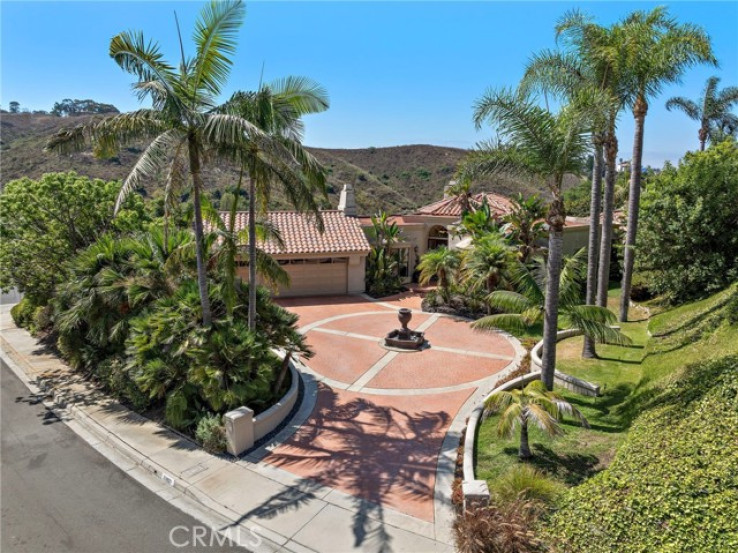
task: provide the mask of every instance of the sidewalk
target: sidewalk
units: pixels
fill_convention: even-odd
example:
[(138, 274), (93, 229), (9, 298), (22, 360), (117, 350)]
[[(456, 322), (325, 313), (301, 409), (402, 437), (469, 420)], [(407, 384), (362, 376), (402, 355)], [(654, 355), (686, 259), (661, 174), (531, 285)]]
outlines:
[[(50, 407), (74, 430), (129, 474), (178, 507), (199, 510), (192, 516), (209, 521), (219, 521), (218, 530), (228, 535), (252, 536), (254, 532), (262, 538), (260, 546), (245, 542), (254, 551), (320, 552), (452, 552), (450, 528), (437, 528), (434, 524), (352, 496), (260, 461), (272, 447), (264, 446), (240, 461), (208, 454), (191, 441), (133, 412), (105, 396), (47, 351), (26, 331), (15, 327), (7, 312), (7, 306), (2, 306), (0, 341), (3, 359), (35, 393), (44, 393), (51, 398)], [(317, 383), (308, 377), (303, 404), (291, 422), (273, 441), (278, 444), (295, 432), (310, 415), (317, 396)]]

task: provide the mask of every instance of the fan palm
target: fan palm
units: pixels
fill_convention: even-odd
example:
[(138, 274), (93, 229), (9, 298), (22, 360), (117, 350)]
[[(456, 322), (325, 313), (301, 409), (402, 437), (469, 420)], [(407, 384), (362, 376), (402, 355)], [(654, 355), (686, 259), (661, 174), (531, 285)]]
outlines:
[(626, 233), (619, 320), (627, 322), (634, 262), (641, 187), (644, 124), (648, 109), (649, 98), (658, 95), (666, 84), (678, 82), (686, 69), (699, 63), (716, 63), (709, 37), (701, 27), (690, 24), (677, 24), (664, 7), (658, 7), (649, 12), (637, 11), (630, 15), (620, 26), (623, 30), (627, 55), (629, 103), (632, 107), (635, 124), (635, 129), (628, 206), (628, 220)]
[(443, 298), (448, 302), (449, 296), (449, 290), (451, 283), (455, 280), (461, 261), (458, 251), (449, 249), (444, 246), (428, 251), (423, 255), (417, 268), (420, 272), (419, 277), (419, 281), (421, 285), (429, 284), (433, 278), (437, 278), (440, 291)]
[(520, 435), (519, 458), (524, 461), (533, 457), (529, 444), (528, 427), (529, 423), (533, 423), (550, 436), (557, 436), (563, 434), (560, 422), (566, 414), (575, 417), (586, 428), (590, 427), (587, 420), (579, 410), (564, 399), (560, 394), (548, 390), (540, 380), (536, 380), (529, 383), (526, 388), (495, 392), (485, 402), (486, 409), (491, 412), (500, 412), (500, 417), (496, 432), (501, 437), (511, 437), (518, 426), (520, 427)]
[[(547, 284), (547, 273), (544, 262), (538, 258), (532, 268), (519, 263), (516, 267), (510, 269), (510, 277), (514, 291), (501, 290), (493, 292), (489, 295), (489, 304), (503, 313), (487, 316), (472, 323), (472, 328), (480, 330), (499, 329), (519, 334), (545, 320), (545, 290), (549, 288)], [(560, 292), (558, 308), (563, 325), (568, 328), (578, 328), (593, 341), (618, 344), (630, 344), (630, 339), (612, 326), (616, 320), (615, 315), (607, 308), (581, 304), (582, 278), (584, 270), (585, 250), (581, 249), (572, 257), (566, 260), (560, 275), (559, 288)]]
[[(249, 276), (251, 284), (256, 282), (257, 259), (258, 254), (256, 243), (257, 201), (261, 212), (265, 211), (275, 185), (280, 185), (287, 198), (297, 210), (306, 211), (313, 215), (319, 230), (323, 230), (316, 193), (326, 198), (324, 167), (301, 145), (303, 126), (301, 116), (326, 110), (329, 105), (327, 93), (320, 85), (304, 77), (291, 76), (262, 86), (255, 92), (236, 92), (223, 107), (224, 116), (247, 120), (261, 131), (258, 135), (251, 135), (246, 128), (237, 136), (223, 137), (228, 144), (226, 149), (248, 174), (249, 182), (249, 230), (248, 234)], [(254, 330), (256, 323), (256, 287), (252, 285), (248, 318), (249, 329)], [(238, 203), (239, 195), (237, 189), (234, 204)]]
[(729, 122), (733, 121), (732, 127), (738, 127), (738, 117), (731, 113), (732, 107), (738, 103), (738, 87), (730, 86), (718, 92), (719, 77), (712, 75), (707, 81), (702, 97), (698, 103), (685, 97), (673, 97), (666, 102), (666, 109), (670, 111), (674, 109), (681, 110), (692, 120), (699, 121), (700, 125), (698, 136), (700, 144), (700, 150), (704, 152), (706, 141), (714, 142), (716, 137), (716, 130), (725, 126), (729, 126)]
[(483, 146), (468, 157), (464, 165), (477, 172), (491, 174), (497, 173), (519, 175), (545, 182), (552, 195), (546, 218), (549, 228), (548, 255), (548, 285), (545, 298), (543, 381), (550, 389), (553, 385), (559, 294), (559, 278), (561, 271), (563, 231), (565, 220), (565, 212), (562, 191), (563, 177), (568, 174), (580, 174), (585, 166), (589, 143), (584, 134), (586, 126), (581, 114), (568, 106), (555, 115), (538, 106), (529, 98), (507, 91), (496, 91), (490, 90), (475, 104), (474, 121), (479, 128), (485, 120), (495, 125), (499, 133), (509, 140), (509, 145), (502, 148), (487, 149)]

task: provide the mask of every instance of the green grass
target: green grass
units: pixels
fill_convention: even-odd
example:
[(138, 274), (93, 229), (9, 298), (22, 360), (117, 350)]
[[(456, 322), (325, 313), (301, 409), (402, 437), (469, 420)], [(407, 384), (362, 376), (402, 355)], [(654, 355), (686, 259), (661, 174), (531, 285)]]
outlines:
[[(581, 428), (576, 422), (564, 422), (566, 435), (553, 439), (532, 428), (530, 438), (534, 458), (530, 463), (554, 480), (567, 486), (578, 485), (607, 467), (625, 438), (634, 420), (669, 381), (668, 375), (678, 374), (678, 369), (694, 362), (738, 352), (738, 325), (724, 325), (721, 307), (729, 295), (728, 291), (708, 299), (664, 312), (647, 320), (642, 310), (631, 310), (631, 322), (622, 324), (622, 330), (634, 343), (628, 346), (597, 345), (598, 360), (581, 360), (582, 338), (576, 337), (561, 341), (557, 348), (557, 368), (564, 372), (600, 385), (603, 396), (596, 398), (584, 397), (563, 389), (556, 389), (583, 413), (591, 425), (590, 429)], [(482, 423), (479, 430), (476, 454), (476, 472), (478, 478), (488, 480), (492, 489), (497, 479), (508, 477), (507, 473), (519, 464), (517, 457), (518, 437), (502, 440), (496, 433), (497, 417), (493, 416)], [(609, 308), (616, 310), (619, 290), (614, 289), (609, 292)], [(649, 338), (649, 329), (655, 337)]]

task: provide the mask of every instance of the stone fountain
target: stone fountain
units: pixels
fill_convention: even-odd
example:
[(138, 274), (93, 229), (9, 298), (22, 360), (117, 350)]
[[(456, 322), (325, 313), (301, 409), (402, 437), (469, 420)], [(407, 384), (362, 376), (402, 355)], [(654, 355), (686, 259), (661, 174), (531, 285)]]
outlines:
[(427, 343), (424, 337), (424, 333), (408, 329), (408, 324), (412, 318), (412, 313), (410, 309), (406, 308), (401, 308), (398, 313), (398, 319), (402, 328), (393, 330), (387, 334), (384, 340), (385, 347), (396, 348), (406, 350), (419, 350)]

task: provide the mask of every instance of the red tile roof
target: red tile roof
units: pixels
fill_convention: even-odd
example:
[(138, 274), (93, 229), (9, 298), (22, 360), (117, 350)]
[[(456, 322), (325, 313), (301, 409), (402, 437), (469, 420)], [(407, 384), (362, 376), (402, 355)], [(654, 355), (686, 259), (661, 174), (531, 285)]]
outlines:
[[(280, 248), (275, 242), (269, 241), (258, 245), (270, 255), (369, 253), (370, 246), (358, 220), (350, 217), (346, 217), (343, 212), (336, 210), (327, 210), (321, 212), (325, 229), (323, 233), (319, 232), (314, 222), (307, 214), (291, 211), (273, 211), (267, 213), (267, 218), (281, 233), (285, 248)], [(248, 227), (248, 212), (237, 212), (235, 230), (238, 231)], [(227, 225), (231, 214), (222, 211), (220, 215)]]
[[(438, 216), (455, 217), (460, 217), (462, 213), (462, 207), (459, 197), (453, 197), (445, 198), (439, 201), (426, 206), (422, 207), (416, 211), (417, 214)], [(470, 202), (471, 206), (476, 207), (480, 206), (485, 197), (492, 213), (497, 216), (502, 216), (508, 213), (512, 208), (512, 202), (507, 198), (498, 194), (492, 193), (478, 193), (470, 196)]]

